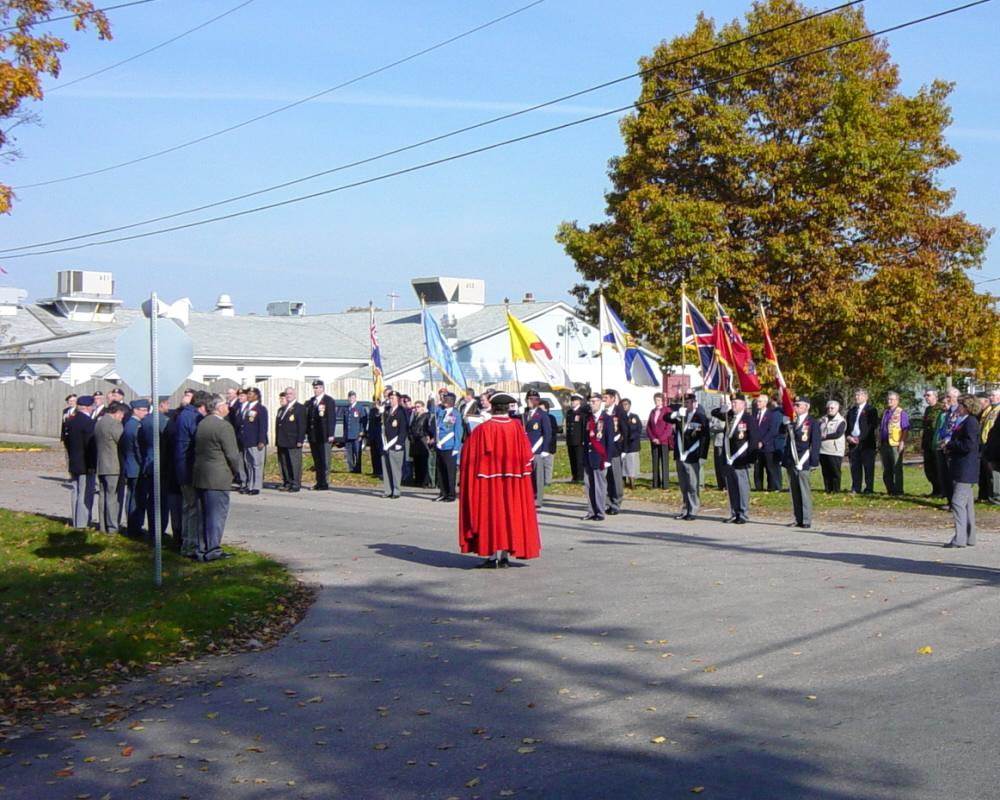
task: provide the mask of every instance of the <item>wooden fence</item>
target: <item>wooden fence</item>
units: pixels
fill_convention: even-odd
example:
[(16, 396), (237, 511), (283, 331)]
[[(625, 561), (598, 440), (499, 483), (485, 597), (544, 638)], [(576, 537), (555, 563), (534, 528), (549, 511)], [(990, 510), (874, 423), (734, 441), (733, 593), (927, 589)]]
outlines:
[[(59, 381), (41, 381), (33, 383), (12, 381), (0, 384), (0, 433), (52, 437), (58, 437), (61, 427), (62, 412), (65, 407), (65, 398), (68, 394), (87, 395), (99, 390), (105, 393), (114, 388), (122, 388), (127, 402), (137, 397), (127, 385), (101, 380), (93, 380), (73, 386)], [(299, 401), (304, 402), (314, 395), (312, 387), (308, 382), (274, 378), (252, 385), (261, 391), (262, 403), (268, 410), (271, 429), (271, 442), (274, 442), (274, 413), (279, 406), (278, 395), (287, 388), (295, 388)], [(372, 380), (356, 379), (340, 379), (326, 383), (326, 393), (337, 399), (346, 399), (348, 391), (355, 391), (360, 400), (371, 400), (373, 392)], [(426, 401), (442, 384), (423, 381), (392, 381), (393, 388), (415, 399)], [(224, 394), (226, 389), (237, 387), (238, 383), (224, 379), (207, 384), (189, 380), (171, 396), (171, 407), (177, 406), (185, 388), (202, 389)], [(514, 391), (514, 383), (494, 385), (498, 389)], [(473, 386), (478, 392), (485, 386)]]

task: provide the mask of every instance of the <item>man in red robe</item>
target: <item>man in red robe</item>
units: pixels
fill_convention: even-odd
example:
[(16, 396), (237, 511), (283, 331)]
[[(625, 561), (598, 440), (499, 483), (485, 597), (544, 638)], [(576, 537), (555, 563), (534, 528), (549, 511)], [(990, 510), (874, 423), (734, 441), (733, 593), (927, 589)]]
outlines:
[(491, 418), (475, 427), (463, 447), (461, 458), (461, 483), (459, 529), (459, 545), (462, 553), (474, 552), (488, 559), (479, 567), (500, 568), (509, 566), (509, 556), (525, 559), (539, 557), (541, 547), (532, 482), (532, 466), (533, 454), (523, 427), (508, 415), (508, 410), (514, 399), (510, 394), (498, 393), (491, 397)]

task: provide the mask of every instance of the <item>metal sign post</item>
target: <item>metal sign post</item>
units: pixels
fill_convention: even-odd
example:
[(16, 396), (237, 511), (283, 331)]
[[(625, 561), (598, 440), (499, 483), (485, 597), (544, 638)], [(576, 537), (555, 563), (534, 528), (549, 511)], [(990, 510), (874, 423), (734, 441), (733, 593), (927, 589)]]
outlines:
[(154, 546), (154, 586), (162, 587), (162, 537), (161, 524), (160, 443), (160, 428), (158, 364), (158, 345), (157, 296), (155, 290), (150, 297), (152, 312), (150, 316), (150, 374), (153, 439), (153, 512), (151, 524)]

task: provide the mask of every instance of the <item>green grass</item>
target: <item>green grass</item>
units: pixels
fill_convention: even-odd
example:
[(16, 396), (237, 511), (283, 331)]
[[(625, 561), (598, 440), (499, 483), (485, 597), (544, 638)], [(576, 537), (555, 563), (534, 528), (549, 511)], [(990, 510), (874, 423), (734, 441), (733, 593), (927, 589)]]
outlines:
[[(821, 470), (815, 468), (811, 475), (814, 509), (819, 512), (827, 511), (847, 517), (856, 515), (859, 520), (878, 511), (887, 520), (905, 523), (909, 518), (945, 520), (945, 516), (938, 510), (943, 501), (926, 497), (931, 488), (920, 465), (904, 467), (904, 486), (906, 494), (901, 497), (890, 497), (885, 494), (880, 462), (875, 465), (875, 494), (854, 496), (845, 491), (850, 488), (850, 471), (845, 461), (842, 476), (842, 486), (846, 490), (837, 495), (824, 493)], [(670, 489), (652, 489), (648, 478), (638, 479), (635, 489), (625, 490), (628, 498), (680, 507), (681, 502), (676, 482), (677, 476), (674, 460), (670, 459)], [(341, 449), (334, 450), (331, 465), (330, 484), (350, 486), (380, 486), (382, 482), (371, 475), (370, 453), (366, 450), (363, 456), (363, 475), (348, 473)], [(783, 473), (783, 482), (787, 490), (780, 493), (751, 493), (751, 510), (769, 516), (791, 515), (791, 501), (787, 488), (787, 476)], [(546, 489), (547, 493), (564, 496), (582, 496), (582, 486), (565, 482), (572, 476), (565, 444), (560, 443), (554, 466), (555, 483)], [(729, 508), (726, 493), (715, 488), (713, 459), (711, 453), (704, 466), (706, 473), (706, 486), (702, 493), (703, 505), (709, 508)], [(1000, 507), (977, 504), (977, 515), (990, 527), (1000, 526)], [(640, 458), (640, 472), (651, 473), (651, 454), (648, 444), (644, 443)], [(304, 458), (303, 479), (307, 486), (313, 481), (313, 461), (307, 450)], [(279, 480), (277, 458), (272, 453), (267, 460), (267, 479)]]
[(45, 451), (52, 449), (47, 445), (39, 443), (18, 442), (0, 441), (0, 452), (15, 451), (21, 452), (24, 451), (32, 451), (30, 452)]
[(266, 642), (265, 628), (274, 636), (293, 624), (311, 596), (279, 563), (251, 552), (233, 549), (234, 558), (202, 565), (165, 550), (163, 554), (163, 587), (157, 590), (152, 583), (152, 553), (148, 546), (121, 536), (79, 531), (42, 516), (0, 510), (0, 715), (28, 715), (178, 659), (237, 648), (252, 636)]

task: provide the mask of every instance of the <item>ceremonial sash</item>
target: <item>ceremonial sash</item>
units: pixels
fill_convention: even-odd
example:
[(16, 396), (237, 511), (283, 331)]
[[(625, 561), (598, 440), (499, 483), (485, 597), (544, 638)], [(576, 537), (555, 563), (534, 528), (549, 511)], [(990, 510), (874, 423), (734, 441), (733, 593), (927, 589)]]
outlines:
[(543, 437), (539, 437), (534, 444), (531, 449), (532, 453), (536, 453), (542, 445), (544, 441)]
[(587, 422), (587, 426), (588, 436), (592, 447), (599, 456), (602, 464), (604, 465), (608, 464), (608, 460), (607, 451), (600, 439), (594, 419), (590, 417)]
[(744, 442), (744, 444), (734, 453), (727, 459), (728, 466), (729, 464), (731, 467), (735, 460), (740, 456), (747, 450), (749, 442)]
[(438, 448), (441, 449), (443, 445), (447, 444), (450, 440), (454, 438), (454, 430), (438, 440)]

